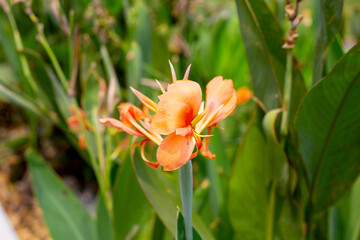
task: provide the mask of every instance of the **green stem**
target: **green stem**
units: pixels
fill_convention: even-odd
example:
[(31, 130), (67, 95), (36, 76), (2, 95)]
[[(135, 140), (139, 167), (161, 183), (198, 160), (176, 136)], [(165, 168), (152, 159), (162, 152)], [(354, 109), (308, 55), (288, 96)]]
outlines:
[(22, 70), (25, 78), (33, 94), (38, 95), (39, 91), (36, 84), (34, 79), (31, 73), (30, 67), (24, 53), (23, 52), (24, 49), (19, 30), (18, 29), (16, 22), (11, 10), (9, 9), (10, 10), (6, 12), (13, 35), (17, 52), (19, 52), (19, 57)]
[(38, 24), (37, 24), (39, 40), (48, 55), (57, 74), (63, 87), (66, 92), (68, 91), (68, 84), (67, 79), (58, 61), (45, 36), (41, 26)]
[(179, 171), (180, 183), (181, 198), (182, 202), (184, 219), (185, 223), (185, 232), (186, 240), (193, 240), (192, 223), (192, 204), (193, 186), (193, 182), (192, 163), (190, 159), (185, 165), (181, 167)]
[(287, 60), (285, 76), (284, 92), (283, 107), (283, 111), (281, 123), (281, 130), (280, 128), (281, 133), (284, 138), (283, 139), (287, 136), (288, 132), (288, 126), (290, 106), (291, 95), (292, 83), (292, 52), (290, 48), (287, 53)]

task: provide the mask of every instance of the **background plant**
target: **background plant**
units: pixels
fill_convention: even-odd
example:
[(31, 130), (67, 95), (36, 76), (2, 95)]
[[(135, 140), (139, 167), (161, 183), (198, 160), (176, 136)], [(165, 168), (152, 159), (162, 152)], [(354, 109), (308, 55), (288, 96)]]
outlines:
[[(177, 173), (170, 174), (148, 168), (142, 163), (136, 150), (132, 162), (128, 142), (132, 140), (103, 127), (97, 122), (100, 117), (117, 117), (116, 105), (121, 101), (138, 102), (129, 90), (130, 85), (155, 98), (159, 93), (153, 79), (171, 83), (171, 76), (167, 63), (170, 58), (177, 72), (184, 72), (188, 64), (192, 63), (191, 78), (205, 87), (210, 78), (219, 75), (233, 79), (235, 88), (245, 85), (252, 86), (255, 101), (242, 106), (214, 132), (211, 142), (211, 149), (217, 156), (214, 161), (200, 157), (194, 160), (194, 227), (202, 239), (359, 239), (359, 233), (359, 164), (359, 86), (359, 44), (346, 53), (359, 39), (357, 1), (322, 0), (315, 3), (301, 1), (299, 13), (305, 17), (297, 28), (299, 35), (290, 60), (286, 60), (286, 52), (281, 48), (290, 25), (284, 14), (286, 1), (197, 1), (117, 1), (34, 1), (14, 4), (1, 0), (0, 39), (2, 47), (0, 51), (0, 97), (2, 101), (13, 104), (21, 108), (29, 130), (25, 135), (12, 138), (1, 143), (1, 149), (28, 149), (26, 155), (36, 196), (44, 213), (44, 218), (53, 239), (169, 239), (181, 232), (181, 222), (176, 224), (180, 202)], [(42, 152), (42, 138), (50, 139), (56, 144), (56, 136), (63, 137), (91, 168), (99, 188), (96, 209), (90, 214), (77, 197), (49, 167), (37, 152)], [(285, 76), (290, 61), (292, 77), (287, 136), (280, 134)], [(71, 129), (67, 121), (72, 115), (78, 119), (79, 129)], [(78, 139), (82, 134), (86, 147), (82, 149)], [(66, 155), (66, 161), (73, 162), (72, 155)], [(80, 108), (84, 111), (86, 121), (82, 120)]]

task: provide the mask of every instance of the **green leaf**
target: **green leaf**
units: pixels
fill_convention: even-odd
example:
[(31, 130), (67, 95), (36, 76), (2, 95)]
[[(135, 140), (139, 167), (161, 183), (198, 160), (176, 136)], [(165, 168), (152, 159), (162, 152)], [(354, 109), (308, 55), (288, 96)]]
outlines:
[(128, 153), (124, 162), (124, 164), (119, 171), (118, 175), (116, 178), (113, 191), (114, 213), (114, 221), (115, 239), (125, 239), (128, 234), (134, 229), (138, 228), (143, 225), (150, 209), (148, 202), (143, 192), (136, 179), (135, 173), (131, 163), (130, 154)]
[[(229, 215), (231, 223), (235, 232), (235, 239), (271, 239), (275, 238), (282, 239), (301, 239), (301, 219), (298, 212), (298, 207), (293, 205), (286, 190), (288, 178), (288, 165), (286, 159), (286, 155), (274, 137), (274, 123), (279, 110), (270, 111), (265, 117), (261, 111), (257, 109), (254, 113), (253, 117), (238, 149), (229, 184), (229, 196), (228, 201)], [(264, 124), (267, 130), (262, 129)]]
[(329, 220), (329, 239), (332, 240), (343, 240), (341, 239), (355, 240), (359, 239), (360, 227), (360, 204), (359, 206), (360, 198), (360, 178), (358, 178), (352, 188), (350, 192), (346, 193), (344, 197), (335, 206), (330, 209)]
[(105, 203), (104, 198), (100, 192), (97, 197), (96, 212), (96, 221), (97, 235), (97, 239), (102, 240), (110, 240), (114, 239), (113, 234), (113, 224), (112, 226), (111, 218)]
[(360, 134), (356, 134), (360, 132), (360, 91), (360, 44), (357, 44), (339, 61), (328, 75), (324, 79), (311, 89), (302, 102), (297, 116), (296, 125), (299, 138), (299, 147), (311, 185), (311, 189), (313, 196), (312, 202), (315, 206), (315, 212), (323, 210), (338, 200), (353, 183), (356, 179), (359, 173), (360, 164), (359, 160), (360, 156)]
[(320, 6), (318, 12), (319, 18), (319, 24), (316, 42), (315, 49), (314, 61), (313, 82), (314, 83), (318, 82), (322, 78), (323, 68), (324, 60), (323, 62), (324, 53), (326, 49), (333, 40), (336, 34), (340, 28), (340, 23), (342, 15), (343, 5), (343, 0), (323, 0), (319, 1)]
[(47, 166), (42, 158), (33, 150), (29, 150), (26, 154), (26, 156), (30, 170), (33, 188), (37, 199), (43, 212), (45, 222), (53, 239), (56, 240), (72, 239), (81, 240), (89, 240), (96, 239), (95, 224), (89, 213), (70, 188), (64, 184), (58, 176)]
[(42, 111), (36, 103), (29, 97), (24, 93), (20, 93), (10, 89), (8, 87), (1, 83), (4, 80), (0, 80), (0, 94), (14, 104), (24, 108), (37, 115), (40, 116), (42, 115)]
[[(164, 224), (175, 237), (176, 235), (176, 226), (177, 208), (181, 206), (180, 191), (179, 185), (170, 181), (160, 169), (153, 169), (147, 166), (141, 158), (139, 152), (136, 150), (132, 160), (138, 181), (150, 203)], [(197, 214), (193, 212), (193, 226), (198, 232), (202, 239), (210, 240), (214, 238)]]
[(261, 100), (268, 109), (276, 108), (281, 100), (283, 84), (284, 80), (285, 62), (286, 57), (285, 52), (281, 47), (283, 44), (283, 33), (279, 24), (272, 14), (263, 0), (252, 1), (248, 0), (236, 0), (237, 8), (240, 21), (240, 27), (252, 78), (255, 95)]
[[(177, 227), (176, 240), (186, 240), (185, 235), (185, 224), (183, 215), (179, 209), (178, 208), (177, 217)], [(193, 240), (200, 240), (202, 239), (197, 231), (193, 228)]]

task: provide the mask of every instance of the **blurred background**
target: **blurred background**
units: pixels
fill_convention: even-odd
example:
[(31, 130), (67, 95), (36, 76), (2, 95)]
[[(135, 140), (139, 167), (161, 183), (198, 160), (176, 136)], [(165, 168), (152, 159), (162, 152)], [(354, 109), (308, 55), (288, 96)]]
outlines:
[[(95, 197), (99, 187), (86, 154), (77, 143), (77, 133), (67, 127), (63, 107), (69, 105), (59, 92), (53, 90), (61, 87), (66, 80), (70, 84), (65, 89), (70, 98), (77, 101), (85, 112), (95, 104), (99, 107), (99, 116), (117, 115), (116, 107), (118, 103), (125, 101), (139, 104), (128, 87), (134, 87), (153, 99), (159, 94), (154, 78), (164, 83), (172, 81), (168, 60), (172, 62), (180, 79), (188, 64), (192, 64), (190, 79), (199, 82), (203, 88), (215, 76), (221, 75), (234, 81), (234, 87), (248, 86), (251, 90), (250, 75), (240, 29), (235, 1), (227, 0), (175, 0), (127, 0), (117, 1), (109, 0), (43, 1), (1, 0), (0, 20), (0, 202), (21, 239), (50, 239), (32, 192), (24, 153), (29, 146), (37, 150), (52, 167), (77, 194), (90, 211), (94, 211)], [(298, 28), (299, 36), (294, 53), (298, 61), (296, 65), (302, 71), (305, 82), (309, 88), (312, 75), (315, 43), (318, 23), (318, 1), (305, 1), (300, 4), (300, 12), (304, 18)], [(360, 40), (360, 4), (358, 0), (347, 0), (344, 4), (341, 30), (329, 48), (328, 55), (335, 55), (327, 58), (325, 66), (328, 72), (337, 60), (337, 52), (346, 51)], [(226, 151), (231, 155), (245, 130), (255, 103), (249, 103), (237, 111), (225, 124), (237, 127), (226, 130)], [(285, 0), (266, 0), (267, 4), (285, 32), (290, 26), (284, 15)]]

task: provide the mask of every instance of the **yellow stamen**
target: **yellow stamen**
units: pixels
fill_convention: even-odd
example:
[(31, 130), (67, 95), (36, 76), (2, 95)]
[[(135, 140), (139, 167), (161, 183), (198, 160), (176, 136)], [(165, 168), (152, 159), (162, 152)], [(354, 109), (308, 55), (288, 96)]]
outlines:
[(199, 127), (199, 131), (197, 132), (201, 133), (206, 127), (208, 127), (207, 125), (213, 120), (216, 115), (224, 106), (224, 104), (220, 105), (209, 117), (205, 118), (202, 119), (206, 119), (205, 122), (204, 121), (201, 125), (201, 127)]
[(157, 106), (155, 102), (154, 102), (149, 98), (137, 90), (131, 87), (130, 88), (140, 101), (148, 108), (152, 111), (155, 112), (157, 111)]
[(165, 91), (163, 87), (160, 82), (156, 79), (155, 80), (163, 94), (165, 93)]
[(142, 126), (151, 134), (155, 137), (161, 142), (162, 142), (163, 138), (162, 139), (161, 135), (156, 132), (151, 128), (149, 123), (145, 121), (139, 120), (141, 121), (139, 121)]
[(191, 123), (192, 125), (193, 126), (194, 126), (206, 115), (207, 111), (208, 110), (205, 110), (199, 114), (193, 119)]
[(144, 129), (132, 118), (130, 119), (129, 119), (131, 124), (139, 131), (149, 139), (151, 140), (158, 145), (162, 144), (161, 143), (161, 141), (154, 136), (152, 135)]

